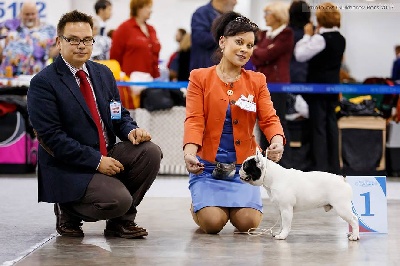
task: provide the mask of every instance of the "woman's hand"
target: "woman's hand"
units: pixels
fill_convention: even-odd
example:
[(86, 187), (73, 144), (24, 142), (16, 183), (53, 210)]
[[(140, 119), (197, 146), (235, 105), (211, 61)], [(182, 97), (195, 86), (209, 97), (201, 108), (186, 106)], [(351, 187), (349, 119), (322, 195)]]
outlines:
[(282, 143), (273, 143), (268, 147), (267, 152), (267, 158), (275, 162), (279, 162), (282, 157), (284, 149), (284, 147)]
[(267, 158), (275, 162), (278, 162), (282, 157), (284, 149), (284, 144), (283, 146), (284, 140), (283, 136), (279, 135), (275, 135), (271, 140), (270, 143), (271, 143), (266, 152), (267, 152)]
[(204, 164), (200, 163), (196, 156), (193, 154), (185, 154), (184, 157), (184, 159), (187, 171), (196, 175), (202, 173), (204, 169)]

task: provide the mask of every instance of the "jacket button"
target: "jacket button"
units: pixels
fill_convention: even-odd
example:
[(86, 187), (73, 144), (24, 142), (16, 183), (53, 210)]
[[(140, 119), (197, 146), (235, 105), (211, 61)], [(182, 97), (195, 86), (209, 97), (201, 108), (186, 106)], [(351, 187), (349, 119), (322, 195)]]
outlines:
[(234, 125), (238, 124), (238, 120), (236, 119), (233, 121), (233, 124), (236, 124)]
[(240, 140), (236, 140), (235, 143), (236, 145), (240, 145)]
[(230, 103), (232, 105), (236, 104), (235, 103), (235, 100), (231, 100)]

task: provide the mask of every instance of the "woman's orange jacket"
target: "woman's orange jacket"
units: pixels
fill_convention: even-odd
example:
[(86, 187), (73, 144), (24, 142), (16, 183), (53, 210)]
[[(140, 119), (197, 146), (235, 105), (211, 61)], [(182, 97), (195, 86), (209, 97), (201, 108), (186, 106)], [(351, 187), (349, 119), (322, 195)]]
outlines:
[[(266, 77), (261, 73), (255, 72), (242, 69), (241, 76), (239, 80), (231, 84), (224, 83), (217, 75), (216, 66), (193, 70), (190, 75), (186, 99), (186, 118), (184, 124), (184, 138), (183, 145), (190, 143), (198, 145), (199, 147), (197, 154), (203, 159), (214, 163), (222, 132), (222, 131), (229, 102), (231, 105), (231, 112), (233, 127), (234, 142), (236, 153), (236, 163), (241, 164), (247, 157), (255, 154), (257, 146), (254, 134), (254, 129), (257, 118), (259, 126), (269, 141), (276, 135), (280, 135), (284, 136), (282, 126), (273, 106), (269, 92), (266, 85)], [(242, 95), (251, 99), (256, 105), (256, 112), (247, 111), (234, 104)], [(230, 97), (227, 92), (230, 88), (234, 93)]]

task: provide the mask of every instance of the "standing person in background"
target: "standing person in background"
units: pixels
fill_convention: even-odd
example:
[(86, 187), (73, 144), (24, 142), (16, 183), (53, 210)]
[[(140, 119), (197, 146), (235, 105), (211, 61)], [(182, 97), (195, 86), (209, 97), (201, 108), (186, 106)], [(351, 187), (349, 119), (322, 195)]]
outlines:
[[(271, 2), (264, 9), (265, 21), (270, 30), (259, 32), (259, 39), (253, 53), (251, 60), (257, 70), (266, 76), (267, 82), (290, 83), (290, 62), (293, 52), (294, 43), (293, 36), (293, 32), (287, 25), (289, 18), (288, 5), (281, 2)], [(271, 93), (271, 98), (278, 116), (280, 119), (287, 139), (287, 143), (285, 147), (285, 155), (279, 163), (286, 168), (290, 168), (291, 155), (289, 143), (290, 139), (286, 121), (286, 107), (287, 93)], [(269, 144), (264, 135), (261, 133), (260, 145), (263, 150), (267, 148)]]
[[(296, 45), (294, 50), (297, 61), (302, 62), (308, 61), (308, 66), (307, 83), (340, 83), (340, 70), (346, 43), (345, 38), (341, 35), (339, 31), (341, 16), (338, 8), (330, 2), (319, 4), (319, 7), (316, 12), (316, 17), (318, 25), (315, 31), (312, 23), (306, 24), (304, 28), (304, 36)], [(338, 104), (338, 94), (308, 94), (303, 96), (309, 107), (309, 119), (311, 124), (312, 140), (312, 153), (314, 166), (312, 170), (325, 171), (340, 175), (338, 130), (337, 119), (335, 109)]]
[[(155, 179), (159, 168), (162, 155), (160, 148), (150, 141), (152, 136), (145, 130), (140, 128), (121, 104), (116, 82), (110, 69), (103, 65), (89, 60), (92, 51), (93, 39), (93, 22), (92, 17), (75, 10), (62, 15), (57, 26), (57, 45), (61, 55), (52, 63), (32, 78), (27, 97), (29, 117), (40, 144), (38, 151), (38, 201), (54, 203), (54, 210), (56, 217), (56, 230), (61, 236), (78, 237), (84, 236), (81, 226), (83, 221), (93, 222), (99, 220), (107, 220), (104, 234), (126, 238), (141, 238), (148, 235), (148, 231), (135, 223), (138, 206)], [(116, 144), (117, 136), (121, 141)]]
[(189, 75), (190, 74), (189, 67), (190, 63), (191, 43), (191, 36), (188, 32), (183, 38), (180, 43), (179, 49), (177, 52), (176, 58), (172, 63), (170, 67), (170, 80), (175, 81), (188, 81)]
[(94, 41), (92, 53), (90, 60), (108, 60), (110, 56), (109, 56), (111, 45), (111, 39), (109, 36), (105, 35), (100, 35), (100, 25), (98, 20), (94, 19), (93, 20), (93, 29)]
[(208, 67), (215, 64), (212, 59), (212, 55), (218, 46), (213, 37), (211, 31), (211, 27), (214, 20), (220, 15), (227, 12), (232, 11), (237, 3), (237, 0), (212, 0), (207, 4), (200, 7), (193, 13), (191, 21), (192, 46), (191, 50), (190, 63), (190, 70), (198, 68)]
[(400, 82), (400, 45), (396, 45), (395, 48), (395, 54), (396, 58), (394, 62), (393, 63), (392, 70), (392, 74), (391, 76), (392, 80), (399, 84)]
[(178, 48), (170, 57), (166, 65), (169, 70), (171, 66), (171, 65), (176, 59), (176, 57), (180, 48), (180, 44), (183, 38), (186, 34), (186, 30), (182, 28), (178, 28), (176, 33), (175, 36), (175, 40), (178, 44)]
[(243, 162), (247, 157), (255, 154), (258, 149), (253, 133), (254, 127), (257, 120), (260, 127), (270, 142), (268, 158), (274, 161), (279, 161), (283, 153), (283, 145), (285, 141), (283, 130), (275, 111), (266, 84), (265, 76), (260, 73), (246, 70), (242, 67), (247, 63), (253, 52), (258, 26), (236, 12), (228, 12), (216, 19), (212, 28), (214, 39), (219, 45), (214, 58), (220, 58), (218, 65), (191, 71), (187, 93), (183, 148), (186, 167), (190, 174), (189, 187), (192, 199), (192, 214), (194, 220), (205, 233), (214, 234), (220, 232), (229, 220), (241, 233), (258, 226), (262, 219), (262, 202), (259, 188), (242, 182), (238, 172)]
[(121, 70), (128, 76), (135, 71), (149, 73), (154, 79), (160, 76), (158, 65), (159, 61), (159, 54), (161, 47), (154, 28), (150, 25), (146, 23), (152, 12), (153, 0), (130, 0), (130, 14), (131, 18), (122, 23), (113, 33), (112, 42), (110, 53), (110, 59), (114, 59), (118, 61), (121, 66)]
[[(311, 13), (309, 5), (305, 1), (299, 0), (294, 0), (290, 6), (289, 11), (289, 27), (293, 30), (294, 36), (294, 44), (296, 44), (299, 40), (303, 38), (304, 34), (304, 26), (310, 22)], [(305, 83), (307, 80), (307, 76), (308, 62), (301, 62), (297, 61), (293, 50), (293, 53), (290, 64), (290, 77), (291, 83)]]
[(95, 3), (94, 7), (96, 15), (94, 19), (95, 20), (97, 21), (98, 25), (98, 35), (105, 36), (107, 36), (106, 27), (106, 21), (110, 19), (112, 14), (112, 5), (110, 1), (108, 0), (99, 0)]
[(4, 22), (0, 23), (0, 28), (3, 36), (6, 36), (2, 53), (2, 61), (0, 67), (0, 76), (4, 76), (6, 68), (12, 66), (12, 71), (14, 76), (24, 74), (29, 75), (36, 74), (45, 67), (49, 54), (50, 47), (54, 44), (56, 33), (55, 27), (44, 23), (40, 22), (36, 2), (32, 1), (27, 1), (22, 4), (18, 19), (11, 19)]

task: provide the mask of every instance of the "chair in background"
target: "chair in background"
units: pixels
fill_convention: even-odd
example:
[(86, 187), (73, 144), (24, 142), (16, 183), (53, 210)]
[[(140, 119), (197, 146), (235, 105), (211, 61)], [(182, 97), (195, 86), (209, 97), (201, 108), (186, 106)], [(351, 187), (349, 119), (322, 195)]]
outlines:
[[(139, 107), (140, 105), (140, 95), (136, 95), (131, 89), (129, 86), (118, 86), (122, 104), (126, 109), (135, 109)], [(113, 59), (109, 59), (111, 60), (95, 60), (95, 62), (97, 62), (101, 64), (106, 65), (112, 72), (116, 81), (129, 81), (129, 77), (126, 77), (125, 73), (122, 72), (121, 69), (119, 62)]]

